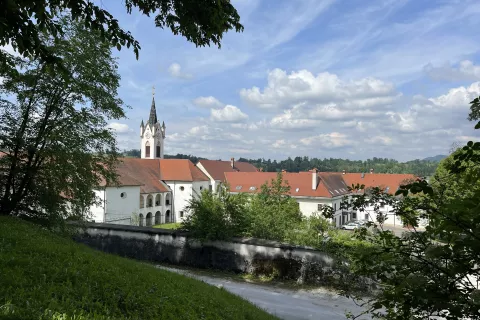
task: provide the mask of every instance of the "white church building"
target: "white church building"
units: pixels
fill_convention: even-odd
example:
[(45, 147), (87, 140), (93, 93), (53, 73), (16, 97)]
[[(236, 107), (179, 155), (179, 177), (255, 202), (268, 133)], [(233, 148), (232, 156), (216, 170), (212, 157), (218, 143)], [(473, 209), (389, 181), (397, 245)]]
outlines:
[(118, 182), (115, 186), (102, 184), (95, 192), (102, 201), (101, 205), (95, 205), (90, 208), (89, 220), (96, 222), (148, 226), (165, 223), (181, 222), (185, 218), (186, 212), (185, 208), (192, 197), (200, 196), (202, 190), (210, 188), (210, 179), (189, 160), (183, 159), (164, 159), (164, 144), (166, 128), (165, 124), (158, 121), (156, 111), (154, 98), (153, 97), (149, 118), (146, 123), (142, 122), (140, 126), (141, 158), (122, 158), (117, 168)]

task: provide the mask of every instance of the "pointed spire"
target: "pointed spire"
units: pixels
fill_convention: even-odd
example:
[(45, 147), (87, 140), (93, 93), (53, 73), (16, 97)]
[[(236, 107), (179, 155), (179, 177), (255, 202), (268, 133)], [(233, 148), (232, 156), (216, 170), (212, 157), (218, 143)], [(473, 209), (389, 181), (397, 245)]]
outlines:
[(143, 119), (142, 119), (140, 127), (143, 128), (144, 128), (144, 124)]
[(165, 128), (165, 124), (163, 120), (162, 123), (162, 127)]
[(156, 112), (155, 103), (154, 97), (153, 96), (152, 101), (151, 108), (148, 123), (149, 124), (152, 126), (156, 123), (157, 123), (157, 116)]

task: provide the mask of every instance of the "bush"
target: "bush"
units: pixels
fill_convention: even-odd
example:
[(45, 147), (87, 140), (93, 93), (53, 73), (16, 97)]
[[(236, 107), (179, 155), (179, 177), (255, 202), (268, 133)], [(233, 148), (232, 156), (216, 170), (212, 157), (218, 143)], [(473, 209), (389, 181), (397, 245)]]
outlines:
[(188, 214), (181, 227), (182, 230), (190, 232), (193, 237), (203, 241), (208, 240), (224, 240), (235, 236), (239, 236), (245, 233), (249, 223), (246, 206), (246, 196), (242, 194), (234, 195), (230, 194), (221, 187), (217, 194), (207, 190), (202, 191), (201, 197), (193, 197), (189, 202), (187, 208)]
[(252, 197), (248, 212), (250, 216), (249, 219), (250, 223), (247, 234), (254, 237), (271, 240), (283, 241), (287, 240), (288, 234), (294, 225), (295, 226), (302, 222), (302, 217), (297, 201), (288, 195), (290, 188), (287, 182), (283, 180), (281, 172), (276, 179), (262, 185), (260, 192)]

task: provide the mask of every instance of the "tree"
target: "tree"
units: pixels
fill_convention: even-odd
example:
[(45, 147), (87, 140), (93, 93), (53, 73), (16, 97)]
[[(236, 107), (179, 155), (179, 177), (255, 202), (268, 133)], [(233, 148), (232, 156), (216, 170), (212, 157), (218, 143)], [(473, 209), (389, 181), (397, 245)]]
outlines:
[[(113, 46), (120, 50), (122, 46), (132, 47), (137, 57), (140, 49), (140, 44), (136, 41), (131, 33), (123, 30), (119, 25), (117, 20), (107, 11), (99, 7), (89, 0), (62, 1), (58, 0), (36, 0), (14, 1), (9, 0), (0, 2), (0, 45), (4, 46), (10, 43), (23, 57), (31, 56), (38, 57), (47, 62), (57, 61), (58, 56), (51, 51), (43, 36), (44, 32), (56, 39), (61, 39), (64, 35), (65, 29), (63, 23), (59, 22), (58, 15), (67, 15), (73, 20), (82, 20), (86, 30), (94, 32), (104, 41), (108, 41)], [(238, 13), (228, 0), (125, 0), (126, 12), (131, 14), (133, 8), (137, 8), (144, 15), (156, 14), (155, 25), (160, 28), (168, 28), (176, 35), (180, 34), (197, 46), (204, 46), (212, 43), (220, 47), (223, 34), (233, 28), (238, 32), (243, 30)], [(7, 57), (6, 53), (0, 50), (0, 67), (4, 67)]]
[[(444, 197), (455, 198), (455, 197), (462, 198), (469, 198), (478, 189), (480, 189), (480, 167), (473, 161), (463, 161), (466, 166), (465, 171), (452, 175), (451, 172), (455, 166), (455, 157), (460, 156), (466, 152), (461, 148), (457, 148), (451, 155), (440, 162), (435, 173), (430, 182), (435, 191), (440, 194), (441, 193)], [(480, 151), (473, 151), (478, 155)]]
[(203, 241), (208, 240), (223, 240), (243, 235), (249, 224), (247, 219), (246, 210), (246, 194), (231, 195), (226, 188), (219, 188), (217, 194), (207, 190), (202, 191), (201, 197), (192, 197), (186, 209), (189, 214), (183, 222), (181, 229), (190, 232), (191, 236)]
[[(370, 298), (362, 301), (366, 313), (370, 313), (374, 318), (389, 319), (428, 319), (434, 315), (446, 319), (480, 319), (480, 292), (478, 284), (480, 277), (480, 254), (480, 188), (473, 186), (468, 187), (469, 178), (476, 179), (477, 170), (480, 166), (480, 142), (469, 141), (466, 145), (441, 164), (432, 184), (424, 180), (415, 181), (401, 187), (396, 194), (398, 198), (393, 202), (396, 214), (413, 227), (413, 231), (399, 237), (384, 229), (378, 221), (372, 224), (373, 233), (361, 228), (355, 235), (359, 240), (367, 241), (372, 245), (366, 250), (359, 250), (350, 256), (352, 270), (356, 275), (369, 277), (377, 282), (380, 290)], [(372, 206), (377, 200), (354, 195), (354, 201), (343, 204), (356, 210)], [(423, 232), (416, 229), (420, 219), (426, 219), (430, 222)], [(345, 290), (344, 295), (362, 298)], [(378, 196), (389, 197), (378, 190)], [(473, 108), (477, 100), (472, 101)], [(475, 128), (480, 128), (480, 122)], [(350, 315), (354, 318), (360, 315)]]
[(114, 182), (117, 151), (115, 137), (112, 131), (106, 128), (106, 120), (124, 118), (123, 102), (117, 95), (120, 77), (117, 71), (117, 61), (111, 55), (110, 44), (103, 41), (100, 34), (90, 31), (83, 23), (63, 17), (58, 21), (59, 27), (64, 31), (60, 37), (55, 38), (45, 34), (39, 38), (48, 50), (63, 60), (62, 68), (49, 64), (40, 58), (27, 60), (14, 58), (19, 71), (0, 73), (4, 80), (0, 87), (0, 148), (7, 153), (0, 160), (0, 214), (7, 215), (14, 214), (50, 222), (61, 221), (66, 217), (84, 214), (86, 208), (97, 201), (92, 190), (104, 180), (108, 183)]
[(302, 218), (298, 202), (289, 195), (290, 187), (287, 181), (283, 180), (282, 173), (278, 173), (276, 178), (262, 185), (260, 192), (252, 197), (249, 209), (250, 219), (251, 224), (249, 230), (249, 235), (263, 239), (278, 240), (282, 241), (285, 240), (290, 229), (301, 222)]

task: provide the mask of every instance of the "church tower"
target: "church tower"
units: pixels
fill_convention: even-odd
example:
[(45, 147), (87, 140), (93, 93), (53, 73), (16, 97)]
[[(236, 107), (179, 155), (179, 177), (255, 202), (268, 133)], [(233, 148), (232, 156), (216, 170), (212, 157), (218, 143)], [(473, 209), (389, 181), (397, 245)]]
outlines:
[(146, 124), (142, 121), (140, 126), (141, 148), (141, 159), (163, 159), (164, 155), (164, 147), (165, 131), (166, 127), (164, 121), (161, 126), (157, 118), (154, 96), (154, 90), (153, 93), (152, 101), (149, 118)]

